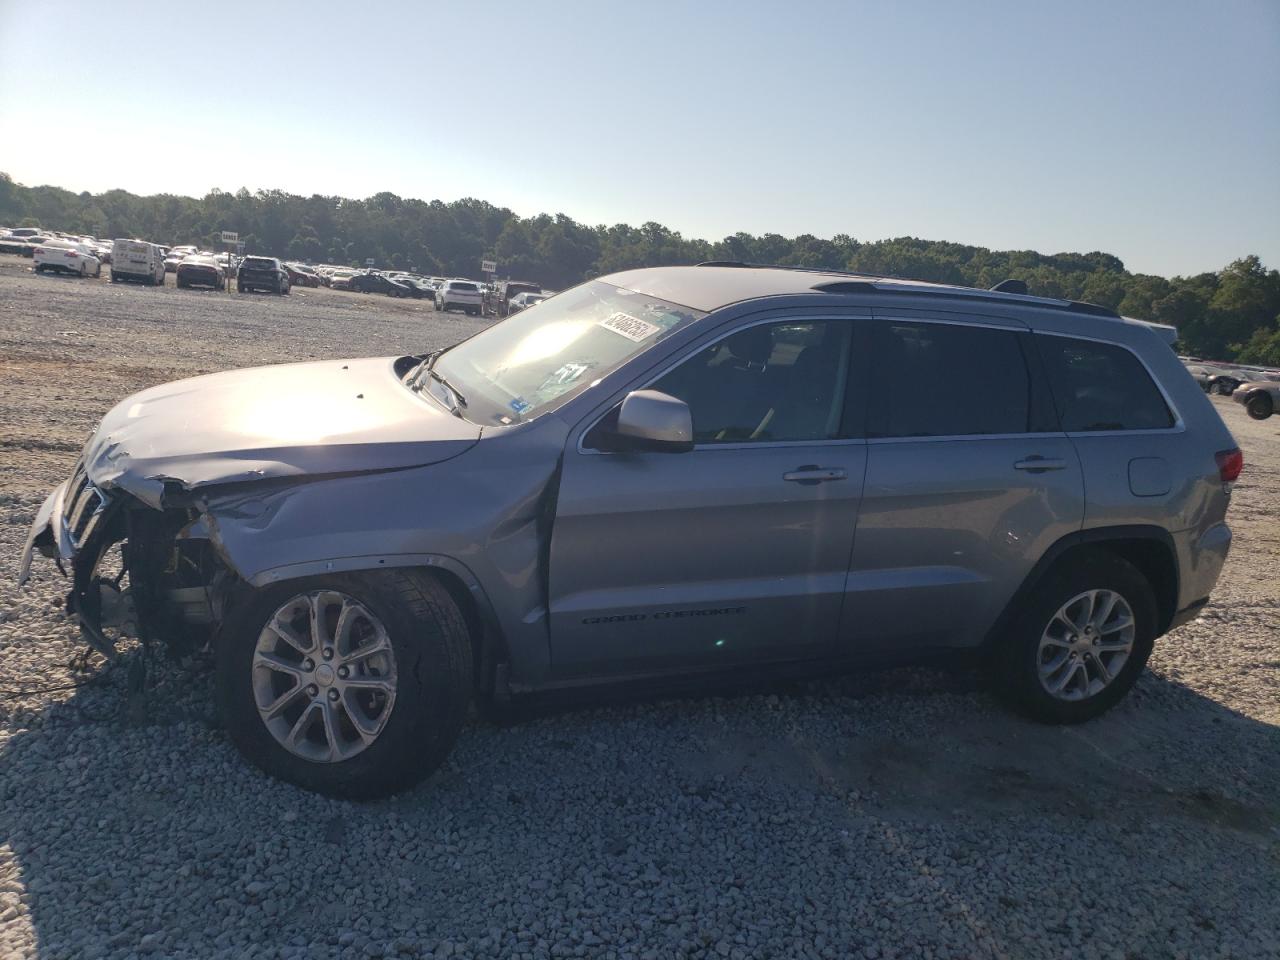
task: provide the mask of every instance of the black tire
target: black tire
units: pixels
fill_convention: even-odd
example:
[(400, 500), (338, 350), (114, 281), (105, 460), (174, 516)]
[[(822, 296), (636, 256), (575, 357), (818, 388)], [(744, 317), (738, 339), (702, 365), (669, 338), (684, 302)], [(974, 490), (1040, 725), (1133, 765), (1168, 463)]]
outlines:
[[(1021, 609), (1003, 637), (998, 640), (992, 652), (994, 673), (998, 688), (1008, 702), (1025, 715), (1042, 723), (1069, 724), (1091, 720), (1112, 707), (1131, 689), (1144, 668), (1153, 647), (1156, 630), (1157, 606), (1153, 589), (1144, 575), (1133, 565), (1106, 550), (1076, 550), (1053, 567), (1022, 602)], [(1100, 691), (1083, 699), (1065, 701), (1050, 694), (1042, 684), (1038, 673), (1041, 637), (1057, 611), (1068, 601), (1087, 590), (1104, 589), (1120, 594), (1133, 610), (1135, 625), (1133, 644), (1129, 657), (1111, 682)]]
[(34, 266), (34, 272), (37, 274), (41, 274), (45, 272), (44, 265), (38, 264)]
[(114, 284), (115, 283), (120, 282), (112, 269), (109, 276), (110, 282)]
[(175, 286), (180, 289), (186, 288), (187, 284), (183, 282), (180, 278), (175, 278)]
[(1274, 412), (1272, 399), (1268, 394), (1259, 392), (1250, 397), (1246, 403), (1246, 411), (1251, 418), (1257, 420), (1264, 420), (1270, 417)]
[[(216, 665), (216, 685), (220, 712), (229, 735), (245, 757), (269, 775), (323, 794), (352, 799), (376, 799), (407, 789), (431, 774), (446, 759), (464, 722), (472, 690), (472, 655), (465, 620), (447, 590), (431, 575), (414, 571), (380, 571), (308, 578), (270, 586), (246, 596), (220, 632)], [(251, 684), (251, 671), (256, 642), (265, 623), (289, 598), (314, 590), (336, 590), (355, 598), (381, 620), (390, 638), (397, 666), (397, 690), (389, 719), (375, 741), (346, 761), (325, 763), (303, 759), (280, 745), (259, 716)]]

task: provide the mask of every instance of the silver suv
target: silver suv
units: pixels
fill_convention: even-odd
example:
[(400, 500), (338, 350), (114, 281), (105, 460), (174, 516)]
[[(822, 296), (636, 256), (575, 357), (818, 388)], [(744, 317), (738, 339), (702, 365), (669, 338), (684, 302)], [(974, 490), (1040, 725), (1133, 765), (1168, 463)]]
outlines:
[(1158, 637), (1194, 616), (1213, 590), (1232, 538), (1224, 517), (1242, 456), (1216, 411), (1170, 349), (1170, 334), (1095, 306), (993, 291), (801, 270), (717, 264), (620, 272), (561, 293), (437, 355), (320, 362), (226, 372), (144, 390), (107, 413), (73, 473), (39, 510), (22, 567), (25, 578), (33, 549), (66, 563), (73, 581), (67, 605), (91, 643), (108, 654), (120, 629), (172, 643), (194, 636), (214, 650), (218, 698), (230, 735), (247, 757), (273, 775), (331, 794), (367, 798), (405, 788), (438, 766), (453, 744), (471, 701), (585, 685), (783, 664), (819, 671), (961, 651), (983, 654), (1007, 699), (1043, 722), (1082, 722), (1114, 705), (1136, 681)]
[(483, 294), (479, 285), (471, 280), (445, 280), (435, 292), (435, 310), (446, 312), (455, 309), (462, 309), (469, 315), (480, 315), (483, 309)]

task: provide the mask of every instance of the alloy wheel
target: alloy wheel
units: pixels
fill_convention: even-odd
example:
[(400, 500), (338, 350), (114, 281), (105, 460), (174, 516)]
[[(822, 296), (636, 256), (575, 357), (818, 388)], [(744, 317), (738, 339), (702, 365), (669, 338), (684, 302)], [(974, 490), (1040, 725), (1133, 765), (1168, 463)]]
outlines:
[(1037, 655), (1037, 666), (1041, 686), (1052, 696), (1060, 700), (1077, 701), (1094, 696), (1107, 687), (1120, 673), (1132, 652), (1135, 638), (1135, 617), (1130, 604), (1117, 592), (1104, 589), (1082, 592), (1063, 604), (1050, 620), (1042, 634)]
[(259, 716), (276, 741), (289, 752), (308, 761), (329, 763), (347, 760), (371, 746), (383, 731), (394, 707), (397, 684), (395, 656), (387, 630), (380, 620), (356, 599), (337, 591), (323, 590), (295, 596), (277, 609), (260, 632), (252, 662), (252, 688)]

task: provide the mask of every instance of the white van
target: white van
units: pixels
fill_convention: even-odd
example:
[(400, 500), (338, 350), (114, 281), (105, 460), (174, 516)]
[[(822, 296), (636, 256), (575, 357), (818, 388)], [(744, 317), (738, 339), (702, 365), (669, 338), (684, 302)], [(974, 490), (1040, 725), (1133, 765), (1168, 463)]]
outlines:
[(116, 239), (113, 244), (111, 261), (112, 265), (110, 276), (111, 282), (130, 281), (146, 283), (152, 285), (164, 285), (165, 279), (164, 253), (162, 247), (146, 241), (133, 239)]

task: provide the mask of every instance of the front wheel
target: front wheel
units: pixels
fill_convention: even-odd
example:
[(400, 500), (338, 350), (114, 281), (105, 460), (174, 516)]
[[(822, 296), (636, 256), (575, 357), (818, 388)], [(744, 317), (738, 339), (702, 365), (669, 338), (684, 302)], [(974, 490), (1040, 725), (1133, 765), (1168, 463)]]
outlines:
[(1246, 411), (1251, 418), (1257, 420), (1265, 420), (1273, 414), (1273, 405), (1272, 398), (1264, 393), (1258, 393), (1250, 398), (1246, 403)]
[(1024, 714), (1045, 723), (1076, 723), (1095, 718), (1118, 702), (1136, 682), (1154, 646), (1157, 608), (1151, 584), (1137, 568), (1116, 555), (1100, 550), (1083, 551), (1060, 563), (1031, 591), (1010, 629), (994, 651), (997, 677), (1004, 693)]
[(449, 594), (435, 577), (419, 572), (387, 571), (312, 578), (268, 587), (246, 598), (224, 628), (217, 656), (217, 690), (220, 710), (231, 738), (247, 759), (272, 776), (327, 795), (358, 799), (380, 798), (410, 787), (434, 771), (451, 750), (464, 720), (472, 685), (472, 660), (465, 620)]

